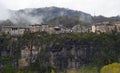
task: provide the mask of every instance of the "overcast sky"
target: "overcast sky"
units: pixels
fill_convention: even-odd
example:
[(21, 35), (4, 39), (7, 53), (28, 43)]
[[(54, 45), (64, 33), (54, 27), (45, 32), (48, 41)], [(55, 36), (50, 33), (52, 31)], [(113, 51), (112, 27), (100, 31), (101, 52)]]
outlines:
[(81, 11), (88, 13), (92, 15), (102, 15), (106, 16), (110, 17), (108, 16), (113, 16), (120, 15), (120, 0), (0, 0), (0, 10), (3, 9), (7, 8), (10, 9), (15, 10), (27, 8), (34, 8), (47, 7), (54, 6), (67, 8)]

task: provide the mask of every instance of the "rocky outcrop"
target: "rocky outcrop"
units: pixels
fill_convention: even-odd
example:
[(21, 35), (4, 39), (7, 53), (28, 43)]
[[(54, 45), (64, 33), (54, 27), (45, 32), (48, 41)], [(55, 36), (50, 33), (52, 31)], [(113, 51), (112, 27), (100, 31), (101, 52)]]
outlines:
[(90, 26), (80, 25), (76, 25), (72, 28), (72, 32), (77, 33), (83, 33), (90, 32), (91, 28), (90, 30), (91, 27)]
[(19, 67), (29, 66), (29, 64), (35, 62), (36, 59), (39, 52), (40, 52), (40, 48), (35, 48), (37, 47), (33, 46), (31, 48), (27, 46), (22, 50), (21, 51), (21, 58), (19, 60)]

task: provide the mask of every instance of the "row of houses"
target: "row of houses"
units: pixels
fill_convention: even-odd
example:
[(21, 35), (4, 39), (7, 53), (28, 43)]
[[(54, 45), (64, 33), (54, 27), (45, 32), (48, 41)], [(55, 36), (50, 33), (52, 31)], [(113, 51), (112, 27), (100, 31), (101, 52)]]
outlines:
[(0, 31), (4, 33), (4, 34), (17, 35), (22, 35), (26, 32), (24, 31), (28, 31), (32, 33), (36, 32), (40, 32), (44, 31), (50, 34), (55, 33), (55, 34), (64, 33), (68, 33), (75, 32), (80, 33), (91, 32), (96, 33), (100, 32), (103, 33), (107, 33), (115, 31), (120, 32), (120, 23), (116, 23), (112, 24), (95, 24), (91, 26), (76, 25), (72, 28), (70, 29), (66, 28), (62, 26), (53, 26), (45, 24), (38, 24), (26, 26), (20, 26), (16, 25), (12, 26), (1, 26), (1, 30)]
[(73, 26), (72, 31), (72, 32), (77, 33), (86, 33), (84, 32), (90, 33), (88, 32), (97, 33), (111, 33), (115, 32), (120, 33), (120, 22), (110, 23), (105, 22), (105, 23), (94, 24), (90, 25), (77, 25)]
[(16, 35), (20, 35), (24, 34), (25, 30), (28, 30), (28, 27), (20, 26), (2, 26), (1, 28), (1, 32), (3, 32), (5, 34)]
[(96, 25), (96, 24), (91, 26), (91, 32), (96, 33), (109, 33), (116, 32), (120, 33), (120, 23), (114, 23), (112, 24), (102, 24)]
[(1, 27), (0, 32), (1, 32), (5, 34), (16, 35), (22, 35), (26, 32), (28, 31), (32, 33), (36, 32), (40, 32), (44, 31), (50, 33), (50, 34), (53, 33), (63, 33), (59, 30), (64, 30), (56, 26), (51, 26), (44, 24), (45, 25), (35, 24), (35, 25), (23, 26), (13, 25), (15, 26), (1, 26), (0, 29)]

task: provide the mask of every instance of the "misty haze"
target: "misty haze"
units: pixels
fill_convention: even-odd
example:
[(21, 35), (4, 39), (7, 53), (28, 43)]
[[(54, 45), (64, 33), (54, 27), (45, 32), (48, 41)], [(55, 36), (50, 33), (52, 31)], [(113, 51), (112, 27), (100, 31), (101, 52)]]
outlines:
[(36, 0), (0, 0), (0, 73), (120, 73), (120, 9), (119, 4), (120, 6), (120, 1), (118, 0), (73, 0)]

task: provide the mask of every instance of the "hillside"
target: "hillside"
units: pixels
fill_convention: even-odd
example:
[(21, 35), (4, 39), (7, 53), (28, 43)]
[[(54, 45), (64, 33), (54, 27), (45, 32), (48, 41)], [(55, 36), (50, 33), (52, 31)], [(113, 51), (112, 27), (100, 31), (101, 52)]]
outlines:
[[(120, 21), (120, 16), (109, 17), (105, 17), (101, 15), (99, 16), (91, 16), (90, 14), (80, 11), (73, 10), (65, 8), (51, 7), (46, 7), (44, 8), (30, 8), (18, 10), (17, 11), (9, 10), (10, 16), (10, 18), (8, 20), (15, 24), (19, 25), (23, 25), (36, 24), (45, 23), (55, 25), (62, 25), (66, 27), (73, 27), (74, 25), (86, 23), (99, 23), (104, 22), (108, 21), (106, 22), (111, 22), (111, 23)], [(0, 21), (0, 25), (1, 23), (3, 21)]]
[(101, 15), (99, 16), (94, 16), (92, 19), (94, 23), (109, 22), (111, 23), (115, 22), (119, 22), (120, 20), (120, 16), (109, 17), (105, 17)]
[(26, 24), (42, 23), (43, 23), (52, 19), (62, 16), (66, 16), (73, 17), (78, 19), (78, 21), (89, 22), (93, 21), (92, 20), (92, 19), (91, 15), (80, 11), (77, 11), (64, 8), (52, 7), (48, 7), (44, 8), (36, 8), (26, 9), (15, 11), (11, 11), (10, 14), (11, 12), (11, 16), (10, 20), (15, 23)]

